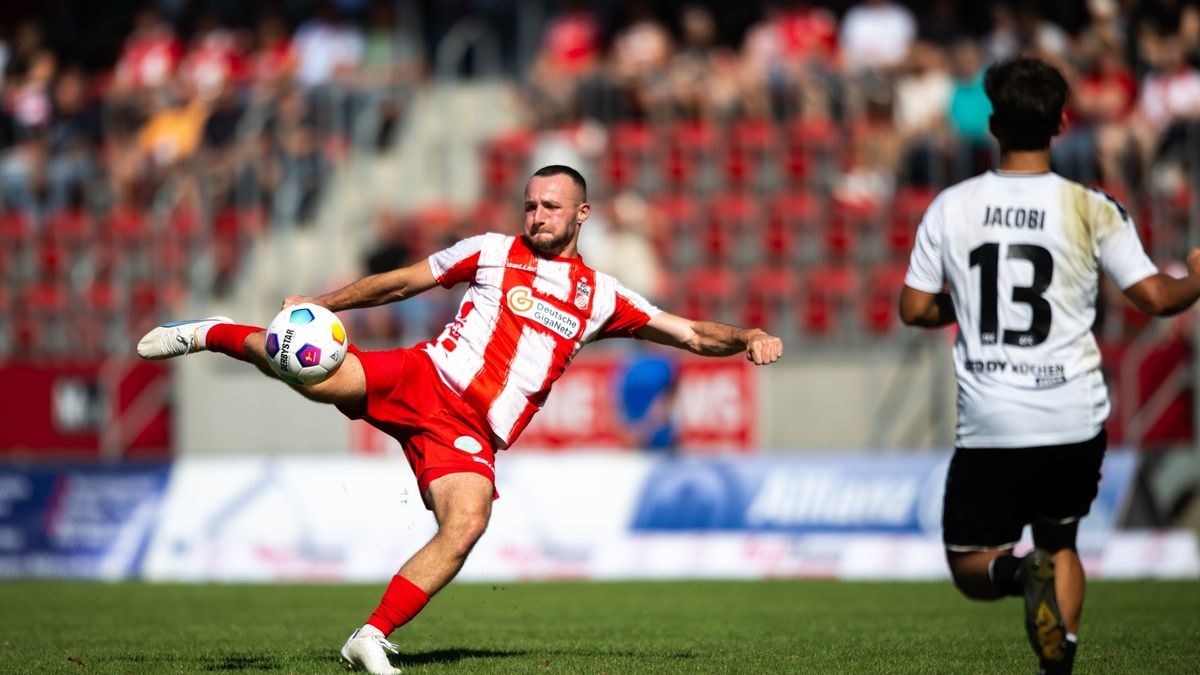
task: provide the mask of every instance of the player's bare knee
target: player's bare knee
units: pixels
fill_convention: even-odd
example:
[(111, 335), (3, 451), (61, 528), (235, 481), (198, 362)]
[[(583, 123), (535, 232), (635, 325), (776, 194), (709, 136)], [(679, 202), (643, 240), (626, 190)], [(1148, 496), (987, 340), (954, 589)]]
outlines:
[(470, 510), (457, 513), (442, 526), (440, 532), (448, 541), (454, 554), (459, 557), (466, 557), (486, 530), (489, 518), (487, 512)]
[(974, 600), (993, 600), (1003, 597), (1001, 593), (993, 587), (989, 579), (985, 575), (982, 579), (979, 575), (954, 574), (953, 579), (956, 587), (964, 597)]
[(994, 588), (988, 573), (988, 565), (990, 558), (981, 554), (973, 554), (961, 555), (951, 554), (948, 559), (953, 582), (957, 588), (965, 597), (976, 600), (992, 600), (1001, 597), (1000, 592)]

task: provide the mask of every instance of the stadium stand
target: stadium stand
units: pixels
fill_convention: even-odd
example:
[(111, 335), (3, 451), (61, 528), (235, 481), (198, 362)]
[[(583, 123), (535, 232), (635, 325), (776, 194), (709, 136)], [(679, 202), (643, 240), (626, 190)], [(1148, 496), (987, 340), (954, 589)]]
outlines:
[[(700, 2), (686, 11), (709, 14), (717, 36), (666, 12), (624, 16), (620, 2), (609, 8), (550, 13), (527, 53), (505, 53), (505, 82), (524, 103), (524, 122), (487, 137), (471, 157), (481, 189), (464, 203), (450, 199), (392, 214), (414, 257), (463, 234), (516, 225), (510, 205), (548, 138), (563, 139), (590, 179), (598, 204), (631, 190), (647, 198), (655, 227), (648, 234), (670, 280), (662, 299), (689, 314), (768, 325), (794, 344), (879, 345), (905, 341), (892, 312), (917, 222), (937, 190), (993, 162), (978, 76), (987, 62), (1026, 49), (1060, 65), (1075, 86), (1068, 129), (1055, 147), (1056, 168), (1067, 176), (1102, 188), (1126, 204), (1154, 258), (1177, 261), (1196, 240), (1200, 207), (1200, 40), (1196, 6), (1187, 4), (1168, 16), (1132, 9), (1117, 22), (1063, 11), (1062, 3), (1023, 7), (1018, 24), (1001, 24), (972, 11), (951, 19), (921, 9), (907, 10), (917, 30), (870, 52), (842, 16), (792, 3), (771, 3), (770, 12)], [(387, 17), (387, 12), (284, 17), (270, 10), (164, 17), (151, 7), (138, 12), (114, 59), (82, 60), (28, 25), (2, 35), (5, 67), (0, 174), (0, 359), (57, 359), (77, 354), (62, 336), (63, 325), (77, 326), (97, 355), (116, 353), (144, 328), (190, 298), (222, 298), (235, 285), (256, 242), (268, 233), (307, 228), (348, 160), (387, 148), (404, 124), (407, 101), (434, 88), (426, 55), (436, 58), (434, 37), (451, 32), (428, 16)], [(1117, 295), (1106, 291), (1099, 334), (1110, 352), (1122, 354), (1150, 325)], [(356, 328), (361, 339), (408, 334), (408, 328), (371, 324)], [(445, 306), (420, 321), (437, 323)], [(1191, 363), (1187, 349), (1170, 359)]]

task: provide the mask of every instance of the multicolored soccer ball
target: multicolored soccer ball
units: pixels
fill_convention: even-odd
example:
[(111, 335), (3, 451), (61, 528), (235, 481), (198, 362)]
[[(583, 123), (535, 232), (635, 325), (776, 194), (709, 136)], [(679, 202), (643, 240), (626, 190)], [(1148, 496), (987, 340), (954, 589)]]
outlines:
[(324, 381), (334, 373), (344, 360), (348, 343), (345, 327), (334, 313), (323, 307), (309, 302), (284, 308), (271, 322), (266, 331), (266, 351), (273, 371), (282, 379), (293, 384), (312, 385)]

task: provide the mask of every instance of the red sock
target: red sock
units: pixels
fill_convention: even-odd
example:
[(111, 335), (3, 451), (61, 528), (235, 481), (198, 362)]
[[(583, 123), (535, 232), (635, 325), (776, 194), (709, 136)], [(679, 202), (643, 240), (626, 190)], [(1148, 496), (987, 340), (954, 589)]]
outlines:
[(245, 351), (245, 341), (248, 336), (264, 329), (259, 327), (243, 325), (218, 323), (209, 328), (204, 340), (204, 345), (207, 350), (223, 353), (243, 361), (248, 361)]
[(429, 601), (429, 595), (407, 579), (397, 574), (392, 579), (384, 593), (378, 606), (366, 622), (378, 629), (386, 636), (416, 616)]

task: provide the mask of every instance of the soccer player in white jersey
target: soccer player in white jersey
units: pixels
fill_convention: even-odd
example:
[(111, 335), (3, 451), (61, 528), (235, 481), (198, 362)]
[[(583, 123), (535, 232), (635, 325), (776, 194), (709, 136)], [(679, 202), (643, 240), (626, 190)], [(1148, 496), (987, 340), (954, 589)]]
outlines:
[[(555, 165), (539, 169), (526, 184), (523, 237), (489, 234), (468, 238), (409, 267), (367, 277), (319, 298), (289, 296), (283, 306), (310, 301), (336, 311), (375, 306), (410, 298), (437, 285), (469, 284), (456, 319), (435, 339), (408, 349), (363, 352), (352, 346), (340, 368), (327, 381), (311, 386), (291, 385), (310, 400), (334, 404), (347, 416), (363, 419), (401, 441), (423, 498), (439, 524), (436, 535), (398, 570), (366, 624), (354, 632), (341, 650), (345, 662), (373, 673), (395, 673), (386, 653), (398, 651), (385, 637), (415, 616), (458, 572), (489, 521), (494, 497), (494, 451), (510, 446), (545, 401), (555, 380), (585, 343), (608, 337), (637, 337), (711, 357), (743, 353), (756, 365), (770, 364), (782, 356), (782, 341), (759, 330), (685, 319), (659, 310), (610, 276), (588, 268), (576, 249), (580, 230), (589, 213), (584, 177), (570, 167)], [(164, 359), (204, 350), (220, 352), (251, 363), (271, 376), (261, 327), (236, 325), (222, 316), (162, 325), (144, 336), (137, 347), (142, 358)]]
[[(933, 328), (958, 323), (954, 355), (959, 394), (956, 448), (947, 478), (943, 518), (945, 551), (956, 586), (970, 599), (992, 599), (1010, 595), (1026, 597), (1026, 628), (1044, 673), (1071, 672), (1084, 593), (1084, 574), (1075, 548), (1077, 527), (1096, 495), (1106, 440), (1104, 425), (1110, 406), (1096, 342), (1091, 332), (1101, 270), (1110, 277), (1140, 310), (1156, 316), (1183, 312), (1200, 297), (1200, 249), (1189, 252), (1186, 279), (1160, 274), (1144, 251), (1129, 215), (1113, 198), (1050, 172), (1049, 140), (1061, 130), (1068, 87), (1059, 71), (1038, 59), (1019, 57), (991, 66), (985, 77), (985, 89), (994, 109), (989, 125), (1001, 148), (1001, 167), (942, 191), (928, 209), (920, 225), (900, 301), (900, 315), (905, 324)], [(1022, 559), (1012, 556), (1025, 524), (1031, 524), (1036, 549)]]

